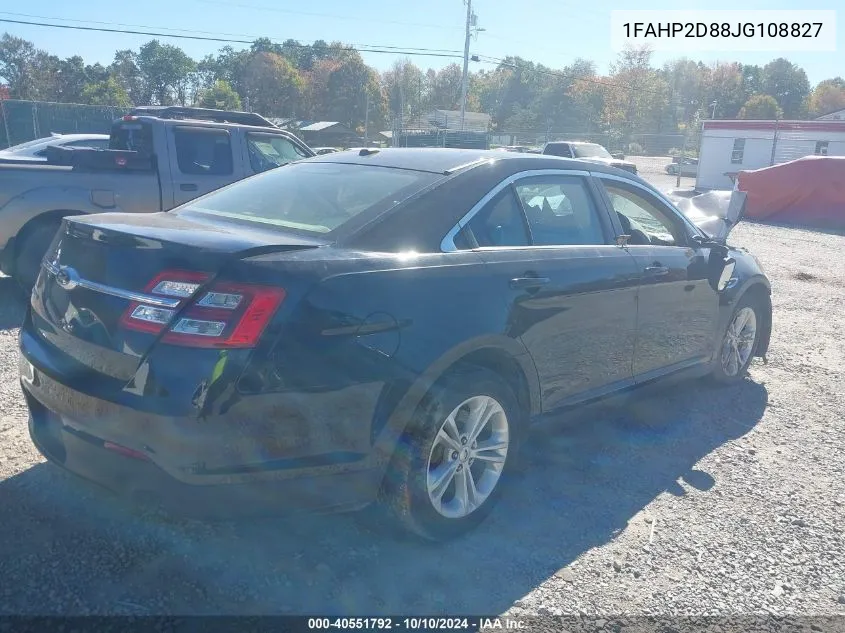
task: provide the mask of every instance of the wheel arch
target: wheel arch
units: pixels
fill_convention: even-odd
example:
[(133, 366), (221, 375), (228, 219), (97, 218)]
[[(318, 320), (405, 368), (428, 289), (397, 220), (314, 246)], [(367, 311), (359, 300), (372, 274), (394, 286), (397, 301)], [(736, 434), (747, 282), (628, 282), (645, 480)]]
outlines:
[(736, 302), (740, 301), (744, 299), (749, 299), (753, 301), (763, 308), (761, 316), (763, 321), (757, 345), (754, 351), (754, 356), (759, 357), (765, 357), (769, 347), (772, 328), (772, 315), (771, 288), (769, 284), (761, 279), (757, 279), (750, 282), (737, 297)]
[(512, 386), (526, 420), (541, 411), (539, 380), (533, 361), (521, 342), (505, 337), (483, 337), (463, 343), (444, 354), (406, 388), (386, 390), (377, 408), (383, 411), (381, 423), (375, 422), (374, 448), (380, 465), (385, 471), (401, 439), (419, 406), (431, 388), (460, 367), (469, 366), (480, 367), (496, 373)]
[(47, 224), (55, 223), (60, 226), (63, 218), (73, 215), (79, 215), (81, 212), (64, 209), (56, 209), (41, 213), (28, 220), (20, 229), (16, 235), (10, 239), (5, 252), (3, 264), (3, 272), (11, 276), (15, 275), (16, 262), (19, 254), (19, 250), (31, 233), (41, 227)]

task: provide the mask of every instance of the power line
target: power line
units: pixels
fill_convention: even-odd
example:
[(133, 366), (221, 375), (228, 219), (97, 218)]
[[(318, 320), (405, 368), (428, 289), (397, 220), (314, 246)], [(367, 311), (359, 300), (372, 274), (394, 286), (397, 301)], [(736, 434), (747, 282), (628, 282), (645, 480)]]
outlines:
[[(75, 25), (56, 24), (0, 18), (0, 23), (7, 23), (23, 25), (86, 31), (91, 32), (101, 32), (173, 38), (177, 39), (207, 41), (226, 43), (253, 44), (255, 40), (245, 40), (195, 35), (186, 35), (148, 31), (144, 31)], [(426, 52), (422, 50), (411, 50), (398, 47), (370, 47), (361, 45), (349, 47), (364, 53), (402, 54), (409, 56), (422, 56), (461, 59), (461, 55), (454, 53)], [(349, 50), (341, 46), (327, 46), (331, 50)], [(302, 48), (310, 48), (310, 45), (297, 43), (296, 46)]]
[[(92, 24), (150, 29), (180, 33), (251, 38), (250, 43), (267, 36), (251, 35), (247, 34), (199, 30), (156, 26), (85, 19), (85, 20), (69, 18), (0, 11), (2, 15), (67, 22), (73, 22), (81, 24)], [(459, 53), (462, 51), (455, 49), (441, 49), (414, 47), (398, 47), (383, 45), (360, 45), (365, 48), (370, 47), (430, 52), (453, 53)], [(298, 46), (308, 47), (310, 45), (297, 43)], [(282, 38), (269, 38), (278, 40)]]
[(356, 21), (364, 21), (370, 23), (376, 23), (406, 26), (412, 26), (424, 28), (432, 28), (440, 30), (447, 29), (458, 29), (463, 30), (463, 27), (450, 26), (441, 24), (412, 23), (392, 20), (372, 19), (353, 16), (345, 16), (341, 15), (298, 11), (266, 6), (217, 0), (196, 0), (197, 2), (228, 7), (234, 7), (304, 16)]
[[(235, 39), (231, 37), (221, 37), (172, 33), (165, 33), (158, 31), (146, 31), (77, 25), (57, 24), (4, 18), (0, 18), (0, 23), (5, 23), (61, 29), (149, 36), (221, 43), (254, 44), (255, 39)], [(359, 45), (350, 47), (362, 53), (372, 53), (457, 59), (463, 59), (459, 52), (448, 52), (448, 49), (422, 49), (406, 48), (383, 45)], [(581, 81), (597, 85), (632, 90), (634, 86), (630, 86), (567, 74), (545, 69), (533, 68), (508, 62), (503, 59), (484, 55), (477, 55), (479, 60), (527, 72), (531, 72), (576, 81)], [(343, 46), (328, 46), (328, 50), (349, 50)], [(301, 48), (310, 48), (310, 45), (298, 43), (289, 45)], [(639, 89), (644, 93), (661, 94), (656, 90)], [(44, 18), (57, 20), (65, 18)], [(0, 12), (6, 16), (9, 12)], [(143, 28), (158, 28), (156, 27), (139, 27)]]

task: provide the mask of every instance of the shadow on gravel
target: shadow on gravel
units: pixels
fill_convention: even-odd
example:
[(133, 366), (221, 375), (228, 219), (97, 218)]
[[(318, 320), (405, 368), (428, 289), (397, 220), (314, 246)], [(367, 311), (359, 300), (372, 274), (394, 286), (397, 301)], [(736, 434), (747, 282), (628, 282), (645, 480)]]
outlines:
[(22, 293), (16, 283), (10, 277), (0, 277), (0, 330), (6, 330), (18, 328), (23, 320), (26, 308), (26, 303)]
[(538, 425), (526, 449), (528, 467), (487, 522), (463, 540), (439, 545), (423, 544), (400, 536), (384, 527), (384, 518), (376, 508), (356, 514), (216, 524), (166, 519), (134, 513), (109, 495), (88, 488), (50, 464), (40, 464), (0, 484), (0, 506), (4, 514), (0, 554), (3, 574), (15, 582), (0, 583), (0, 611), (15, 613), (223, 613), (230, 614), (329, 613), (350, 615), (500, 613), (584, 552), (611, 539), (640, 510), (662, 492), (705, 494), (718, 483), (708, 474), (694, 468), (701, 458), (717, 447), (750, 431), (762, 416), (768, 399), (765, 386), (749, 381), (720, 390), (695, 381), (630, 402), (619, 408), (591, 408)]

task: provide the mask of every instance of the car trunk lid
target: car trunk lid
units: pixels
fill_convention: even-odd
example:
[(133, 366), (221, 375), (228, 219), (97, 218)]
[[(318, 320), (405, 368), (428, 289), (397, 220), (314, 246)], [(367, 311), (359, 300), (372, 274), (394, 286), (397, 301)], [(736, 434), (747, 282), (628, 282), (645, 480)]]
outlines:
[[(53, 243), (32, 296), (32, 324), (37, 334), (93, 371), (121, 380), (130, 380), (144, 356), (159, 339), (170, 335), (168, 331), (185, 309), (192, 306), (195, 296), (209, 286), (228, 263), (243, 257), (268, 251), (298, 250), (319, 247), (327, 242), (270, 229), (216, 220), (212, 223), (191, 215), (166, 213), (140, 214), (115, 213), (66, 218)], [(204, 310), (216, 317), (208, 322), (219, 323), (243, 314), (252, 300), (261, 298), (263, 289), (246, 287), (246, 291), (223, 288)], [(218, 305), (215, 301), (234, 302), (238, 295), (245, 305)], [(201, 321), (195, 318), (189, 325), (195, 329)]]

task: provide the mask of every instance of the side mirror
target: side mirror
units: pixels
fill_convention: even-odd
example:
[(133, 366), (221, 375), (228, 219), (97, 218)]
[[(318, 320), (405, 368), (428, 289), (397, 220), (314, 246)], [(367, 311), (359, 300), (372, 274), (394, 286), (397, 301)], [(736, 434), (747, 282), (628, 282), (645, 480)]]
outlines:
[(727, 288), (733, 276), (736, 266), (736, 261), (732, 258), (727, 258), (724, 262), (723, 268), (717, 283), (717, 291), (721, 292)]

